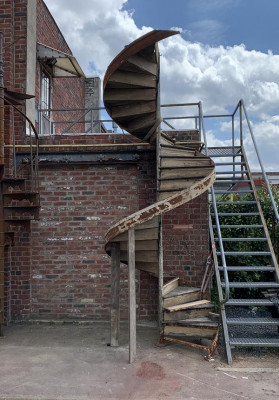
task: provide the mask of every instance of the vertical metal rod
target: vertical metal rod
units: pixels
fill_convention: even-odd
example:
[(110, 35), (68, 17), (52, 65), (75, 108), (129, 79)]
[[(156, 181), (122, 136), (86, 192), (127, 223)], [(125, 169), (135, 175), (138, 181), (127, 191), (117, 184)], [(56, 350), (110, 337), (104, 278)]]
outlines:
[(91, 132), (89, 133), (93, 133), (93, 109), (91, 109), (90, 114), (91, 128)]
[(2, 328), (4, 320), (4, 263), (5, 241), (4, 222), (3, 207), (2, 186), (2, 182), (4, 175), (4, 163), (5, 165), (4, 156), (4, 89), (3, 66), (3, 62), (2, 45), (3, 35), (4, 34), (0, 33), (0, 183), (1, 187), (0, 194), (0, 336), (3, 336)]
[(120, 304), (119, 300), (120, 294), (120, 244), (118, 241), (117, 243), (113, 242), (111, 245), (111, 336), (110, 345), (114, 347), (120, 346), (119, 345), (120, 321)]
[(30, 122), (29, 124), (29, 128), (30, 136), (29, 134), (30, 146), (30, 163), (31, 181), (31, 190), (33, 191), (35, 190), (34, 183), (34, 166), (33, 153), (32, 136), (32, 128)]
[(4, 166), (4, 86), (3, 67), (3, 62), (2, 45), (3, 35), (0, 31), (0, 167)]
[(239, 113), (239, 117), (240, 129), (240, 144), (242, 148), (243, 146), (243, 130), (242, 115), (242, 105), (240, 101)]
[(245, 116), (249, 130), (254, 146), (257, 156), (261, 169), (266, 186), (269, 194), (277, 222), (278, 224), (279, 222), (279, 216), (277, 206), (274, 199), (270, 186), (264, 167), (260, 156), (256, 142), (252, 128), (252, 127), (249, 120), (246, 108), (244, 104), (243, 100), (240, 100), (240, 104), (242, 105)]
[(13, 175), (16, 179), (17, 175), (16, 156), (16, 149), (15, 132), (14, 115), (14, 108), (12, 107), (10, 107), (12, 115), (12, 134), (13, 152)]
[(128, 275), (129, 297), (129, 363), (133, 363), (136, 357), (136, 301), (135, 278), (135, 232), (134, 228), (130, 228), (128, 232)]
[(162, 221), (162, 216), (160, 216), (159, 219), (159, 257), (158, 262), (158, 282), (159, 280), (158, 289), (159, 293), (157, 294), (159, 295), (158, 302), (158, 324), (161, 331), (162, 326), (163, 314), (163, 262), (163, 242)]
[[(234, 154), (235, 142), (235, 134), (234, 119), (234, 115), (232, 115), (232, 144), (233, 152)], [(235, 161), (235, 157), (233, 160), (233, 180), (235, 177), (235, 170), (236, 170), (234, 162)]]

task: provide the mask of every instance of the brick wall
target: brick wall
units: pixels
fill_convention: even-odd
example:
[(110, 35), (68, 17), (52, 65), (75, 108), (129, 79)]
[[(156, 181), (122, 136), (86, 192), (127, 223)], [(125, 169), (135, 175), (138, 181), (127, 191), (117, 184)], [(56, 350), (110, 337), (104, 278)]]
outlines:
[[(0, 14), (1, 30), (3, 34), (3, 59), (4, 81), (4, 87), (9, 90), (21, 92), (25, 93), (25, 87), (26, 81), (25, 77), (26, 71), (26, 23), (27, 17), (26, 0), (15, 0), (14, 2), (10, 1), (0, 0)], [(9, 107), (5, 107), (5, 144), (12, 144), (12, 134), (14, 130), (17, 137), (23, 134), (26, 125), (22, 123), (22, 117), (17, 114), (14, 115), (14, 125), (13, 123), (11, 111)], [(7, 172), (9, 172), (10, 164), (11, 151), (5, 149), (5, 154), (7, 162)], [(18, 108), (24, 110), (23, 106)]]
[[(155, 178), (154, 155), (143, 154), (140, 162), (124, 164), (121, 162), (87, 166), (69, 165), (53, 166), (49, 165), (41, 168), (41, 220), (32, 224), (32, 268), (31, 285), (32, 289), (31, 308), (31, 315), (35, 318), (108, 318), (110, 313), (110, 259), (104, 251), (104, 236), (109, 227), (122, 218), (138, 210), (139, 203), (147, 205), (155, 200), (155, 195), (153, 182)], [(123, 265), (121, 277), (121, 299), (122, 317), (127, 317), (127, 267)], [(141, 283), (138, 287), (138, 302), (143, 302), (150, 308), (150, 299), (146, 298), (144, 292), (145, 288)], [(145, 317), (151, 317), (145, 313)], [(139, 272), (137, 276), (139, 281)]]
[[(12, 249), (12, 271), (14, 278), (10, 287), (11, 297), (16, 303), (12, 310), (12, 319), (25, 317), (56, 319), (54, 318), (94, 319), (99, 318), (108, 319), (110, 311), (110, 259), (104, 251), (104, 235), (110, 226), (129, 214), (153, 203), (156, 197), (155, 188), (156, 177), (155, 164), (155, 153), (150, 146), (146, 147), (127, 147), (139, 155), (126, 164), (120, 158), (109, 161), (111, 148), (98, 149), (106, 158), (106, 163), (76, 164), (69, 162), (57, 162), (41, 163), (40, 171), (41, 183), (41, 219), (32, 223), (32, 233), (30, 237), (25, 232), (21, 240), (25, 240), (26, 252), (30, 251), (30, 263), (21, 269), (19, 255), (23, 248)], [(163, 216), (164, 253), (165, 271), (181, 277), (190, 285), (199, 286), (208, 253), (207, 203), (205, 194), (191, 202)], [(63, 151), (70, 156), (68, 151), (79, 153), (81, 149), (67, 148), (67, 144), (89, 144), (120, 143), (134, 141), (129, 135), (106, 134), (93, 136), (87, 135), (59, 136), (41, 139), (41, 144), (64, 144), (64, 149), (58, 148), (45, 149), (42, 159), (51, 154), (61, 157)], [(137, 285), (138, 319), (157, 319), (157, 279), (144, 272), (137, 272)], [(127, 317), (127, 267), (122, 264), (121, 285), (121, 317)], [(88, 155), (98, 150), (87, 148)], [(28, 285), (28, 274), (30, 274), (30, 291)], [(117, 150), (126, 153), (121, 146)], [(185, 224), (188, 228), (178, 228)], [(85, 155), (84, 147), (81, 154)], [(30, 292), (30, 298), (26, 297)], [(28, 239), (30, 246), (28, 250)]]
[[(84, 78), (52, 78), (52, 109), (80, 108), (85, 108)], [(37, 0), (37, 41), (47, 46), (51, 47), (68, 54), (72, 54), (72, 53), (60, 30), (51, 14), (43, 1), (44, 0)], [(80, 118), (82, 114), (81, 111), (70, 112), (52, 112), (52, 121), (72, 121)], [(85, 123), (83, 122), (72, 128), (71, 132), (84, 132)], [(55, 127), (55, 132), (59, 133), (67, 126), (63, 124), (57, 124)], [(39, 67), (37, 70), (37, 88), (39, 88)], [(39, 91), (37, 91), (36, 100), (39, 101)]]

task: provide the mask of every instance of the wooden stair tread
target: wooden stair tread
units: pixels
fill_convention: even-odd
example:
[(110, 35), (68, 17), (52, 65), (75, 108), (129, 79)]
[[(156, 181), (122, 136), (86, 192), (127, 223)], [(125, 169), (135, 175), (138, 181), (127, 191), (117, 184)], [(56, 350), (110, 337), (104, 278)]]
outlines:
[(206, 306), (210, 305), (212, 306), (211, 302), (208, 300), (197, 300), (199, 301), (195, 301), (187, 303), (177, 305), (166, 307), (165, 308), (166, 311), (171, 312), (172, 312), (189, 308), (189, 309), (192, 308), (202, 307), (206, 305)]
[(178, 287), (179, 278), (177, 277), (171, 277), (173, 278), (169, 278), (167, 282), (164, 283), (162, 291), (162, 295), (165, 296), (176, 288)]
[(164, 296), (164, 299), (172, 297), (179, 296), (185, 294), (199, 292), (200, 290), (199, 288), (184, 286), (179, 286), (173, 290), (169, 293)]
[(203, 317), (205, 318), (186, 319), (182, 320), (167, 321), (163, 321), (163, 323), (167, 325), (180, 326), (195, 326), (218, 327), (219, 324), (218, 321), (214, 321), (211, 319), (207, 317)]

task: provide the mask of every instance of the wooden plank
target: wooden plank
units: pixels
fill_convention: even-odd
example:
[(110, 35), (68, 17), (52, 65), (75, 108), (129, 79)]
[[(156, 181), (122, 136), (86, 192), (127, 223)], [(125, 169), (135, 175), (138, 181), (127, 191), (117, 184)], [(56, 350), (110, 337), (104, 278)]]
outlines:
[(153, 275), (156, 276), (158, 276), (158, 262), (136, 262), (136, 268), (140, 270), (148, 272)]
[(148, 228), (158, 228), (159, 226), (159, 217), (157, 216), (152, 219), (145, 222), (140, 225), (138, 225), (135, 229), (136, 231)]
[(127, 122), (127, 129), (129, 132), (133, 132), (139, 130), (143, 130), (145, 131), (149, 129), (155, 124), (156, 120), (156, 115), (152, 115), (154, 114), (150, 115), (147, 115), (143, 117), (139, 117), (129, 122)]
[[(158, 251), (157, 249), (155, 250), (143, 250), (135, 251), (135, 254), (137, 262), (141, 261), (146, 262), (154, 262), (158, 261)], [(127, 259), (127, 252), (126, 250), (120, 252), (120, 258), (122, 261), (126, 261)]]
[(169, 309), (172, 307), (178, 307), (173, 310), (181, 309), (182, 308), (180, 307), (186, 304), (192, 304), (187, 302), (199, 301), (198, 300), (200, 297), (200, 291), (198, 290), (199, 291), (191, 292), (179, 295), (173, 297), (165, 298), (164, 301), (164, 306), (168, 311), (172, 311)]
[(164, 284), (163, 286), (162, 295), (164, 296), (169, 293), (177, 287), (178, 287), (179, 278), (177, 277)]
[(133, 116), (146, 114), (153, 113), (156, 111), (156, 105), (154, 101), (149, 101), (147, 102), (143, 102), (135, 104), (134, 103), (126, 105), (119, 106), (112, 109), (111, 118), (116, 120), (121, 118), (128, 117), (133, 117)]
[(190, 187), (194, 184), (199, 182), (199, 179), (188, 180), (182, 179), (177, 179), (179, 180), (175, 180), (161, 181), (160, 191), (161, 190), (171, 190), (176, 189), (180, 190), (182, 189), (186, 189)]
[[(137, 241), (142, 240), (153, 240), (158, 238), (158, 228), (151, 228), (149, 229), (135, 230), (135, 236)], [(127, 232), (125, 232), (115, 237), (117, 238), (112, 239), (112, 242), (116, 241), (117, 242), (127, 241), (128, 240), (128, 236)]]
[[(196, 154), (192, 152), (194, 151), (193, 150), (183, 149), (177, 148), (174, 146), (172, 147), (162, 147), (161, 150), (161, 155), (169, 155), (192, 156)], [(197, 155), (201, 156), (201, 154), (199, 154)]]
[(216, 327), (205, 327), (185, 326), (165, 326), (164, 330), (164, 334), (166, 335), (171, 334), (183, 334), (186, 336), (196, 336), (200, 338), (201, 337), (212, 338), (215, 336), (216, 332)]
[(170, 313), (171, 312), (165, 312), (164, 315), (164, 319), (165, 321), (176, 320), (184, 320), (189, 318), (193, 318), (204, 317), (208, 316), (210, 311), (213, 310), (213, 306), (214, 305), (210, 304), (209, 305), (197, 306), (199, 307), (182, 310), (175, 311)]
[(134, 66), (140, 70), (144, 72), (146, 72), (152, 75), (157, 75), (158, 67), (157, 63), (151, 62), (149, 61), (145, 58), (138, 55), (134, 55), (127, 60), (127, 64), (128, 63)]
[(110, 344), (113, 348), (119, 346), (120, 321), (120, 305), (119, 301), (120, 295), (120, 243), (112, 243), (111, 246), (111, 333)]
[(156, 81), (156, 77), (151, 75), (146, 75), (140, 74), (124, 71), (117, 71), (112, 74), (108, 83), (107, 87), (115, 87), (116, 85), (119, 87), (129, 87), (156, 88), (157, 83)]
[(136, 301), (135, 278), (135, 231), (132, 227), (128, 232), (128, 275), (129, 297), (129, 362), (133, 363), (136, 357)]
[(208, 304), (211, 302), (208, 300), (196, 300), (198, 301), (189, 302), (187, 303), (170, 306), (165, 307), (167, 311), (172, 312), (179, 310), (181, 310), (189, 308), (193, 308), (197, 306)]
[(104, 101), (110, 102), (125, 101), (144, 101), (142, 100), (148, 101), (155, 100), (156, 98), (156, 90), (154, 89), (109, 89), (105, 92), (104, 97)]
[(187, 178), (205, 177), (208, 173), (208, 169), (206, 170), (202, 170), (201, 168), (195, 169), (186, 169), (181, 169), (177, 168), (179, 169), (162, 169), (161, 172), (161, 178), (178, 178), (182, 177)]
[[(158, 250), (158, 242), (157, 237), (154, 239), (150, 239), (144, 238), (148, 240), (136, 240), (135, 245), (136, 251), (147, 251), (151, 250), (153, 251)], [(120, 244), (120, 250), (123, 251), (127, 252), (127, 241), (128, 240), (119, 242)], [(106, 251), (110, 251), (111, 249), (111, 247), (110, 242), (106, 247)], [(111, 242), (114, 243), (116, 242)]]
[(196, 158), (191, 159), (183, 158), (162, 158), (161, 163), (161, 167), (175, 167), (180, 168), (178, 167), (197, 166), (204, 166), (204, 167), (208, 166), (212, 166), (213, 169), (214, 167), (212, 163), (209, 159), (205, 158), (200, 158), (194, 159)]

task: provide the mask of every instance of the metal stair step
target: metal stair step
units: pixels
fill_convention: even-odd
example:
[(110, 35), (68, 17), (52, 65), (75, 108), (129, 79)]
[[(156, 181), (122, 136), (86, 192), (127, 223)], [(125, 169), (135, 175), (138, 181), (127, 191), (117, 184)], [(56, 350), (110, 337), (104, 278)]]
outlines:
[(227, 306), (268, 306), (272, 306), (274, 305), (270, 300), (266, 299), (230, 299), (224, 304)]
[[(225, 255), (236, 256), (270, 256), (271, 254), (271, 252), (267, 251), (249, 251), (243, 252), (225, 251), (224, 253)], [(216, 252), (217, 255), (221, 255), (221, 252)]]
[(230, 325), (279, 325), (279, 319), (277, 319), (270, 317), (267, 317), (263, 318), (227, 318), (227, 324)]
[(224, 163), (220, 162), (220, 163), (218, 162), (214, 164), (216, 165), (214, 166), (218, 166), (233, 165), (244, 165), (247, 163), (243, 162), (222, 162)]
[[(256, 271), (269, 272), (273, 272), (275, 271), (275, 267), (271, 266), (227, 266), (227, 271), (241, 271), (252, 272)], [(219, 270), (222, 271), (224, 270), (223, 266), (219, 266)]]
[(225, 154), (210, 154), (210, 156), (211, 158), (216, 157), (239, 157), (243, 155), (242, 153), (229, 153)]
[(230, 202), (226, 201), (218, 201), (217, 200), (216, 205), (232, 205), (236, 204), (241, 205), (248, 205), (257, 204), (257, 202), (253, 200), (254, 201), (228, 201)]
[[(238, 213), (233, 212), (229, 213), (224, 213), (220, 212), (220, 214), (218, 211), (218, 216), (256, 216), (260, 215), (259, 212), (242, 213), (236, 212)], [(215, 216), (215, 213), (211, 213), (212, 216)]]
[[(246, 238), (226, 238), (222, 237), (222, 241), (225, 242), (236, 242), (240, 241), (245, 242), (265, 242), (268, 240), (264, 237), (250, 238), (244, 237)], [(214, 241), (217, 242), (219, 241), (219, 238), (214, 238)]]
[[(229, 282), (229, 287), (232, 288), (279, 288), (279, 283), (273, 282)], [(222, 287), (225, 287), (225, 282), (222, 282)]]
[(261, 347), (279, 347), (279, 338), (246, 338), (236, 337), (234, 338), (230, 338), (230, 345), (233, 346), (237, 346), (244, 347), (248, 346)]
[(229, 170), (231, 171), (216, 171), (216, 175), (220, 175), (225, 174), (223, 175), (229, 174), (233, 174), (231, 175), (238, 174), (245, 174), (249, 172), (246, 170), (239, 170), (235, 171)]
[(239, 191), (231, 190), (214, 190), (215, 194), (238, 194), (251, 193), (255, 192), (251, 189), (246, 189), (244, 190)]
[(214, 181), (214, 186), (218, 186), (218, 184), (235, 184), (250, 183), (251, 181), (252, 180), (236, 179), (232, 179), (228, 180), (227, 178), (221, 179), (223, 178), (216, 178), (215, 183)]
[[(263, 225), (258, 224), (256, 225), (220, 225), (220, 228), (263, 228)], [(213, 228), (216, 228), (216, 225), (213, 225)]]

